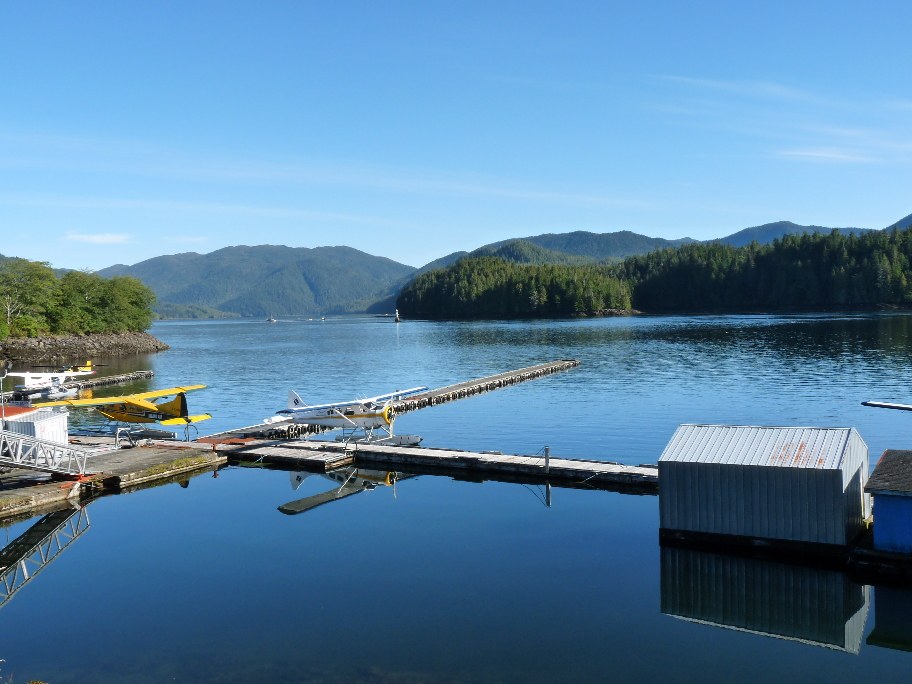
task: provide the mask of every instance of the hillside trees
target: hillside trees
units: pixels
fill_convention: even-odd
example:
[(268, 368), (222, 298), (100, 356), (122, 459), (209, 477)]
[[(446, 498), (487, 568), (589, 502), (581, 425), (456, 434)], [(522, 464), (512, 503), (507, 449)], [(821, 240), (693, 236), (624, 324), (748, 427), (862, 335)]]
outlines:
[(756, 242), (737, 248), (720, 242), (687, 244), (628, 258), (618, 265), (518, 265), (490, 257), (463, 260), (446, 269), (424, 273), (402, 292), (397, 305), (404, 315), (433, 318), (484, 317), (561, 314), (605, 308), (634, 308), (649, 312), (670, 312), (810, 310), (840, 307), (868, 308), (881, 305), (912, 306), (912, 228), (845, 235), (835, 230), (827, 234), (789, 234), (764, 246)]
[(22, 336), (33, 336), (46, 333), (65, 334), (139, 331), (150, 327), (153, 315), (150, 309), (156, 298), (151, 290), (136, 278), (125, 276), (104, 278), (92, 272), (70, 271), (58, 279), (47, 263), (30, 261), (23, 259), (10, 259), (0, 264), (0, 302), (3, 306), (3, 317), (0, 321), (0, 339), (9, 335)]
[(462, 259), (451, 267), (422, 274), (405, 289), (397, 301), (397, 306), (405, 315), (431, 318), (486, 317), (561, 314), (611, 308), (630, 308), (630, 295), (626, 285), (611, 274), (607, 266), (534, 265), (513, 263), (494, 257)]

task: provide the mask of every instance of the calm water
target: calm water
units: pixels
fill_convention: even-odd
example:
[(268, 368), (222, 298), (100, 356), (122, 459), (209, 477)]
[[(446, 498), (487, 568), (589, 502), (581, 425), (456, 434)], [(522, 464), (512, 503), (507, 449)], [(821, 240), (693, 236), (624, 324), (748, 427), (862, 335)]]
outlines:
[[(749, 615), (700, 603), (702, 576), (682, 581), (657, 546), (658, 498), (555, 488), (552, 509), (543, 506), (538, 489), (500, 483), (475, 484), (424, 476), (346, 498), (296, 516), (281, 515), (278, 505), (332, 488), (327, 479), (312, 475), (294, 492), (285, 472), (231, 468), (192, 479), (186, 489), (173, 484), (96, 501), (87, 508), (92, 525), (0, 611), (1, 674), (52, 682), (573, 682), (580, 681), (807, 682), (896, 681), (912, 673), (912, 654), (864, 643), (878, 623), (876, 636), (912, 635), (912, 613), (894, 610), (909, 598), (902, 591), (877, 610), (878, 589), (858, 588), (840, 575), (812, 579), (780, 567), (747, 570), (768, 579), (747, 585)], [(211, 388), (189, 395), (191, 411), (213, 413), (203, 432), (253, 424), (283, 407), (288, 388), (315, 402), (425, 384), (433, 387), (557, 358), (580, 358), (581, 368), (507, 389), (401, 417), (396, 430), (425, 436), (425, 445), (532, 453), (549, 444), (554, 455), (653, 464), (678, 424), (688, 422), (776, 425), (856, 426), (875, 457), (885, 448), (909, 445), (912, 415), (860, 407), (862, 399), (912, 400), (912, 316), (682, 317), (491, 323), (403, 323), (370, 318), (264, 323), (246, 321), (162, 323), (152, 331), (173, 348), (153, 357), (121, 359), (113, 370), (153, 367), (156, 378), (129, 390), (205, 382)], [(858, 649), (859, 654), (679, 619), (675, 615), (800, 638)], [(813, 624), (791, 624), (789, 608), (802, 602), (819, 607)], [(34, 520), (0, 529), (0, 542), (23, 533)], [(780, 607), (764, 619), (750, 612), (771, 605)]]

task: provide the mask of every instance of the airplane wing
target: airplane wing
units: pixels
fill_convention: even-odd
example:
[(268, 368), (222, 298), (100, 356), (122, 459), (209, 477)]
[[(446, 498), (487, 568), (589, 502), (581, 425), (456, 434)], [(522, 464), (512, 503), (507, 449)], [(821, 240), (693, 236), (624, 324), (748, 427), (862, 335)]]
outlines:
[(142, 401), (151, 398), (173, 395), (183, 392), (204, 388), (206, 385), (195, 385), (197, 386), (177, 387), (144, 393), (92, 399), (74, 399), (32, 404), (36, 407), (61, 406), (87, 406), (106, 405), (122, 403), (129, 403), (152, 410), (157, 408), (153, 403)]
[(418, 387), (410, 389), (398, 391), (374, 397), (364, 401), (369, 401), (379, 403), (387, 401), (392, 399), (399, 398), (426, 391), (430, 388), (427, 387)]
[(899, 404), (893, 403), (882, 402), (872, 401), (862, 402), (862, 405), (872, 407), (884, 408), (901, 410), (912, 411), (912, 405)]
[(193, 385), (195, 386), (176, 387), (155, 391), (130, 395), (131, 398), (136, 399), (144, 399), (167, 396), (204, 388), (208, 386), (204, 385)]

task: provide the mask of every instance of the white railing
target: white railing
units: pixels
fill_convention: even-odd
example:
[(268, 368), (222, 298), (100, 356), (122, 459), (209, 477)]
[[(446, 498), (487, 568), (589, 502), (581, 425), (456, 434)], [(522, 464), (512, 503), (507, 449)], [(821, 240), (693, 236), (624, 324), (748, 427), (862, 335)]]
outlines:
[(6, 604), (18, 590), (34, 577), (89, 527), (89, 520), (86, 509), (82, 508), (55, 512), (45, 516), (23, 534), (0, 551), (0, 607)]
[(31, 436), (0, 430), (0, 467), (4, 466), (70, 475), (85, 475), (87, 452), (66, 445), (39, 439)]

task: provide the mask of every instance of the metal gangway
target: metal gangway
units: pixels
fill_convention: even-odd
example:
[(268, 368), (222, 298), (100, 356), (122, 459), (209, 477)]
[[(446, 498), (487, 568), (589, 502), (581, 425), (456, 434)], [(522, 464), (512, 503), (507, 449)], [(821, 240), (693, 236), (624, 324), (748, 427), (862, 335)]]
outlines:
[(0, 429), (0, 467), (5, 466), (73, 476), (85, 475), (88, 452), (66, 445)]
[(0, 550), (0, 608), (10, 601), (14, 594), (33, 578), (88, 529), (90, 524), (85, 505), (47, 514), (17, 538)]

